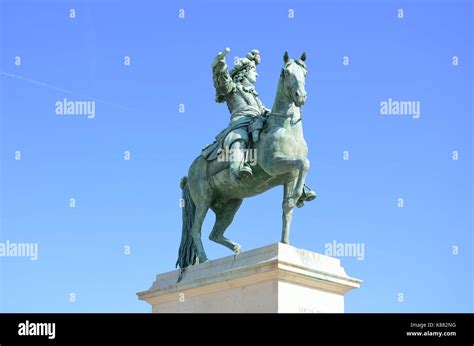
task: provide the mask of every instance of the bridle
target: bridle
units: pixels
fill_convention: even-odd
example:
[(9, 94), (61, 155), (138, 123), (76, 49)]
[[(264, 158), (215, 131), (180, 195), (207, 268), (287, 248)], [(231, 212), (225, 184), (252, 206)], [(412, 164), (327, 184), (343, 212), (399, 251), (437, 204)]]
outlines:
[[(280, 79), (281, 77), (283, 84), (285, 80), (285, 73), (284, 73), (286, 69), (290, 64), (294, 62), (295, 63), (304, 69), (306, 75), (307, 68), (306, 65), (303, 61), (299, 60), (290, 60), (281, 70)], [(293, 126), (302, 120), (302, 111), (300, 106), (300, 117), (297, 121), (293, 121), (293, 117), (294, 113), (292, 113), (290, 121), (290, 125)], [(289, 118), (290, 116), (280, 113), (271, 112), (269, 115), (273, 115), (286, 118)], [(290, 96), (287, 94), (287, 90), (285, 87), (285, 93), (288, 98)]]

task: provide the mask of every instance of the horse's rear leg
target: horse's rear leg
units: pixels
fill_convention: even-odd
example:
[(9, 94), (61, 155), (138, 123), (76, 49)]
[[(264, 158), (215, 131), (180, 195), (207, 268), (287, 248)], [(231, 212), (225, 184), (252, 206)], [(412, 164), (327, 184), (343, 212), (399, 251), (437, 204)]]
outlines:
[(214, 226), (210, 234), (209, 239), (215, 242), (223, 245), (227, 247), (237, 254), (241, 252), (241, 245), (227, 238), (223, 235), (226, 230), (233, 220), (234, 216), (241, 205), (243, 199), (231, 199), (225, 203), (218, 206), (210, 206), (216, 215), (216, 221)]
[(202, 263), (208, 260), (202, 243), (201, 236), (201, 231), (202, 225), (206, 215), (209, 208), (207, 205), (196, 205), (196, 207), (193, 225), (192, 226), (191, 235), (196, 246), (199, 260), (199, 263)]

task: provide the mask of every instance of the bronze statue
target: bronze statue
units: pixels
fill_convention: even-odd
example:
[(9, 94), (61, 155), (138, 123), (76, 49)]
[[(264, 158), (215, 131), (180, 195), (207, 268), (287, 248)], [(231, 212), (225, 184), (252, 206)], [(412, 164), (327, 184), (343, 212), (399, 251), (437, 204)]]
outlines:
[[(190, 168), (187, 177), (183, 177), (180, 184), (183, 192), (183, 219), (182, 236), (177, 264), (182, 268), (208, 260), (201, 241), (201, 226), (209, 209), (213, 210), (216, 216), (216, 221), (210, 235), (210, 239), (227, 247), (237, 254), (241, 252), (241, 245), (223, 236), (225, 231), (231, 223), (244, 198), (255, 196), (279, 185), (283, 185), (282, 242), (288, 244), (293, 207), (302, 207), (305, 201), (314, 200), (316, 193), (304, 184), (309, 167), (307, 156), (307, 145), (303, 136), (301, 109), (306, 100), (305, 80), (307, 72), (305, 52), (296, 60), (290, 59), (288, 52), (284, 54), (284, 65), (281, 71), (276, 95), (272, 110), (268, 110), (259, 99), (255, 87), (257, 75), (256, 67), (261, 61), (260, 53), (253, 49), (245, 58), (237, 59), (234, 69), (228, 72), (224, 56), (229, 52), (228, 47), (223, 53), (219, 53), (212, 65), (214, 85), (216, 89), (216, 102), (226, 102), (231, 114), (231, 120), (229, 126), (217, 136), (215, 142), (205, 147), (200, 156), (195, 159)], [(250, 168), (247, 152), (255, 153), (255, 165)], [(230, 159), (221, 161), (222, 156)]]

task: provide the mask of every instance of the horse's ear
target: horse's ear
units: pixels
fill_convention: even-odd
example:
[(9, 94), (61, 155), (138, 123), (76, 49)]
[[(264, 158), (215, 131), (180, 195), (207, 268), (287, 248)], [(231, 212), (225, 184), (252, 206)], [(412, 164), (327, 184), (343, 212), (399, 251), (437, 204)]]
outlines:
[(306, 59), (306, 52), (303, 52), (300, 58), (301, 61), (305, 61)]
[(289, 60), (289, 55), (287, 51), (285, 51), (284, 56), (283, 58), (285, 63), (287, 63)]

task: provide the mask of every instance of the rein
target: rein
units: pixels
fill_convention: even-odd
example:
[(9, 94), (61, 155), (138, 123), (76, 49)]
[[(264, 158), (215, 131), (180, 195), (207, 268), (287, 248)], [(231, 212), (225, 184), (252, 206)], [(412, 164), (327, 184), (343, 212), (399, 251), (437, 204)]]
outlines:
[[(290, 115), (280, 113), (272, 112), (267, 116), (269, 116), (274, 115), (280, 117), (288, 118), (291, 117), (290, 121), (290, 125), (293, 126), (295, 125), (302, 120), (302, 111), (300, 107), (300, 118), (296, 121), (293, 120), (294, 112)], [(281, 72), (280, 77), (283, 83), (285, 79), (285, 72), (284, 74), (285, 69), (289, 64), (294, 63), (295, 63), (300, 66), (306, 70), (306, 65), (303, 61), (297, 60), (292, 60), (286, 64), (284, 68), (281, 69)], [(288, 94), (286, 94), (287, 91), (285, 89), (285, 94), (288, 98)]]
[(302, 114), (300, 109), (300, 114), (301, 114), (300, 118), (296, 121), (293, 120), (294, 113), (293, 112), (291, 116), (285, 114), (272, 112), (271, 113), (270, 112), (268, 116), (274, 115), (275, 116), (286, 118), (290, 118), (291, 117), (290, 121), (290, 125), (293, 126), (295, 125), (302, 120)]

